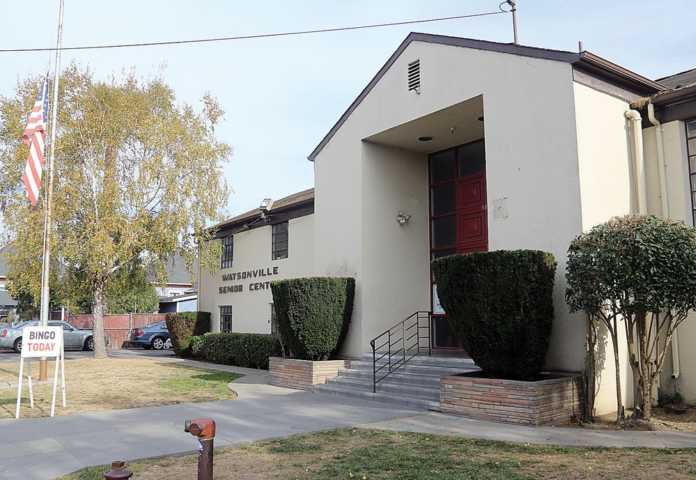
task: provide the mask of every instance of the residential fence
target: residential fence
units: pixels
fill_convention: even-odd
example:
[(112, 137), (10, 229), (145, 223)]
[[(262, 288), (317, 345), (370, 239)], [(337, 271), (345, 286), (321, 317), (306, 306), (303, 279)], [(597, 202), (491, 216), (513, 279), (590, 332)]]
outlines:
[[(104, 328), (108, 343), (110, 349), (119, 349), (125, 347), (130, 338), (131, 331), (136, 328), (140, 328), (165, 320), (167, 314), (155, 313), (135, 313), (131, 314), (108, 314), (104, 315)], [(93, 314), (73, 314), (66, 311), (65, 320), (77, 328), (84, 329), (92, 329), (94, 322)]]

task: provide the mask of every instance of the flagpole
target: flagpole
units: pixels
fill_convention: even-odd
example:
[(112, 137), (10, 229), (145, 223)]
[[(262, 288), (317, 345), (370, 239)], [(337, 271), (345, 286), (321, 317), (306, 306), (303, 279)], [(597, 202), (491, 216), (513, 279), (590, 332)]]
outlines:
[[(53, 79), (53, 89), (51, 105), (50, 142), (50, 150), (46, 172), (47, 176), (47, 187), (45, 196), (43, 247), (42, 264), (40, 314), (40, 324), (44, 327), (48, 327), (49, 304), (50, 300), (49, 285), (50, 259), (50, 236), (52, 216), (53, 173), (54, 167), (57, 120), (58, 105), (59, 77), (62, 41), (64, 4), (64, 0), (59, 0), (58, 26)], [(39, 380), (47, 380), (47, 358), (41, 357), (40, 364)]]

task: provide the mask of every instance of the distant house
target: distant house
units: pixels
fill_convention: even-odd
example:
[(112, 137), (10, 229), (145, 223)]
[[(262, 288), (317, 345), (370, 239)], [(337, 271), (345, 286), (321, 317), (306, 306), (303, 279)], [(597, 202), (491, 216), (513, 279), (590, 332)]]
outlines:
[(160, 296), (159, 301), (159, 313), (171, 313), (195, 311), (197, 310), (198, 297), (196, 291), (194, 290), (190, 293), (183, 293), (183, 294), (166, 297)]
[(169, 313), (191, 311), (196, 311), (198, 301), (197, 291), (192, 281), (190, 272), (187, 270), (184, 259), (178, 255), (173, 257), (168, 261), (166, 266), (167, 278), (166, 283), (162, 285), (157, 285), (152, 274), (149, 279), (155, 284), (155, 288), (159, 298), (159, 313)]
[(11, 298), (6, 288), (7, 278), (7, 264), (4, 255), (6, 248), (2, 248), (0, 251), (0, 322), (6, 321), (10, 312), (14, 313), (17, 305), (17, 301)]

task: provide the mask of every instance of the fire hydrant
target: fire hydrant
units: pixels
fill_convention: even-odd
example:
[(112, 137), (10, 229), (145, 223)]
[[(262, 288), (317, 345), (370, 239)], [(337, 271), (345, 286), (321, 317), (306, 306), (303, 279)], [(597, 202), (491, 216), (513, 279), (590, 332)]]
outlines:
[(186, 420), (184, 430), (197, 438), (199, 442), (198, 453), (198, 480), (213, 480), (213, 446), (216, 428), (215, 420), (207, 418)]
[(111, 466), (112, 468), (111, 470), (103, 474), (105, 480), (121, 480), (130, 479), (133, 474), (131, 471), (126, 468), (127, 464), (123, 461), (114, 461)]

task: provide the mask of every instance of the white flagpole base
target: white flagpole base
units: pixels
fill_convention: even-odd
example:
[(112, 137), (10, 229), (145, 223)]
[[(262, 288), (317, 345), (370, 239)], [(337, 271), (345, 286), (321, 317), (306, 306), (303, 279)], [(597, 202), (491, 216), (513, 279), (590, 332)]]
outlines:
[(22, 388), (23, 372), (24, 362), (23, 357), (20, 357), (20, 364), (18, 382), (17, 396), (16, 407), (15, 417), (17, 420), (20, 416), (20, 407)]

